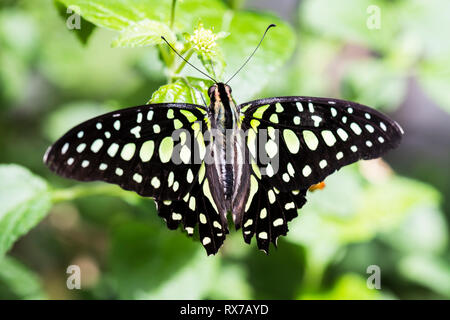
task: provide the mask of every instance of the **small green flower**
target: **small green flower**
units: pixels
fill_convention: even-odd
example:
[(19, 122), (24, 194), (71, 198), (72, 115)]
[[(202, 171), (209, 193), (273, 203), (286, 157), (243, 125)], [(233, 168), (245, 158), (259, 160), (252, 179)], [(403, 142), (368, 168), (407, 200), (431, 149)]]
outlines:
[(216, 41), (219, 37), (219, 35), (213, 33), (212, 29), (205, 29), (202, 24), (198, 24), (200, 25), (194, 30), (193, 35), (188, 36), (188, 41), (193, 45), (194, 49), (204, 53), (212, 53), (215, 49), (217, 45)]

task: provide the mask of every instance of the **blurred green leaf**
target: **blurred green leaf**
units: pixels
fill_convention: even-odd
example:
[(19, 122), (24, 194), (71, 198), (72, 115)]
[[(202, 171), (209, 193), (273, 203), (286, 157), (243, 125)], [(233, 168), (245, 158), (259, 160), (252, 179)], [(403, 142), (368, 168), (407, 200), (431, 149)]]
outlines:
[(446, 248), (448, 241), (448, 235), (444, 216), (434, 204), (430, 203), (419, 206), (413, 210), (412, 214), (401, 224), (383, 237), (384, 242), (408, 254), (426, 254), (442, 254)]
[[(314, 1), (308, 0), (299, 8), (303, 24), (322, 36), (326, 36), (340, 40), (343, 44), (354, 42), (381, 53), (381, 57), (353, 64), (345, 78), (342, 86), (344, 98), (361, 102), (376, 107), (383, 106), (393, 108), (399, 105), (405, 94), (407, 85), (406, 80), (411, 69), (418, 68), (418, 78), (424, 88), (437, 103), (448, 110), (450, 105), (449, 89), (450, 75), (448, 56), (450, 49), (448, 41), (443, 41), (441, 30), (448, 29), (449, 20), (445, 16), (446, 8), (449, 8), (449, 2), (444, 0), (435, 0), (424, 2), (419, 0), (407, 1), (390, 1), (382, 0), (375, 2), (367, 0), (345, 0), (339, 3), (322, 0)], [(367, 23), (376, 10), (380, 15), (380, 29), (368, 28)]]
[(131, 6), (129, 1), (107, 0), (58, 0), (67, 7), (77, 7), (81, 16), (98, 26), (116, 30), (124, 29), (134, 22), (141, 20), (147, 14), (153, 15), (152, 11), (159, 12), (167, 10), (167, 2), (163, 1), (135, 1)]
[[(0, 53), (0, 97), (7, 101), (16, 102), (23, 100), (23, 90), (27, 83), (29, 79), (28, 68), (27, 64), (17, 56), (14, 52), (10, 52), (6, 50), (1, 52)], [(1, 104), (0, 108), (3, 108), (7, 103)]]
[[(13, 105), (21, 102), (24, 98), (24, 90), (27, 86), (30, 76), (29, 65), (36, 50), (39, 39), (39, 32), (34, 20), (29, 15), (22, 11), (10, 8), (12, 9), (5, 9), (0, 12), (0, 98), (12, 102)], [(0, 108), (6, 105), (6, 103), (1, 103)]]
[(404, 99), (407, 87), (407, 80), (404, 74), (394, 71), (392, 67), (385, 65), (382, 61), (371, 59), (366, 59), (351, 64), (344, 77), (341, 84), (342, 94), (343, 98), (349, 100), (358, 102), (378, 109), (393, 110), (397, 108)]
[(432, 99), (441, 107), (448, 112), (450, 112), (450, 55), (445, 55), (431, 60), (423, 61), (420, 66), (417, 77), (419, 82)]
[[(252, 286), (255, 299), (294, 299), (301, 286), (304, 275), (305, 255), (303, 248), (295, 244), (287, 242), (283, 239), (279, 239), (277, 248), (272, 247), (269, 256), (256, 249), (255, 239), (253, 239), (252, 249), (246, 259), (247, 282)], [(292, 231), (288, 234), (292, 235)]]
[[(297, 241), (306, 245), (317, 245), (322, 242), (344, 244), (369, 240), (379, 233), (391, 231), (404, 221), (406, 217), (419, 207), (428, 205), (435, 206), (438, 202), (438, 195), (434, 189), (427, 185), (405, 178), (394, 176), (386, 181), (374, 184), (365, 184), (360, 180), (358, 189), (346, 189), (347, 183), (343, 185), (344, 178), (349, 179), (359, 179), (354, 175), (348, 174), (352, 167), (343, 168), (338, 173), (327, 178), (327, 187), (322, 191), (308, 195), (308, 202), (301, 211), (301, 218), (292, 223), (292, 231), (288, 240)], [(339, 208), (347, 208), (348, 214), (340, 213)], [(328, 203), (330, 198), (334, 200), (332, 206)], [(341, 176), (346, 170), (348, 175)]]
[(307, 293), (303, 294), (298, 298), (308, 300), (370, 300), (382, 298), (379, 291), (367, 288), (366, 279), (365, 279), (356, 274), (345, 274), (339, 278), (331, 290), (318, 293)]
[(277, 27), (270, 29), (265, 39), (251, 60), (244, 68), (230, 83), (233, 89), (233, 95), (235, 99), (242, 103), (251, 99), (276, 77), (277, 79), (285, 76), (280, 73), (280, 68), (291, 56), (295, 47), (296, 40), (293, 30), (289, 25), (273, 15), (267, 14), (244, 12), (235, 12), (229, 22), (229, 27), (222, 30), (230, 33), (230, 35), (224, 39), (219, 41), (226, 63), (228, 67), (222, 80), (227, 81), (233, 74), (245, 61), (255, 48), (260, 40), (263, 33), (268, 26), (273, 23), (277, 25)]
[(402, 27), (402, 31), (403, 37), (413, 42), (417, 43), (420, 50), (420, 54), (428, 59), (436, 58), (450, 55), (450, 42), (444, 40), (442, 30), (450, 30), (450, 19), (447, 19), (447, 15), (450, 10), (450, 2), (445, 0), (430, 0), (426, 1), (416, 0), (410, 0), (401, 4), (398, 11), (398, 22)]
[(420, 284), (448, 298), (450, 297), (450, 268), (448, 260), (445, 262), (435, 257), (427, 255), (414, 255), (414, 254), (405, 258), (400, 261), (399, 268), (403, 275), (412, 281)]
[(188, 261), (169, 279), (168, 279), (160, 286), (153, 291), (140, 293), (135, 297), (138, 299), (152, 300), (153, 299), (185, 299), (194, 300), (203, 299), (207, 294), (212, 286), (217, 285), (218, 274), (219, 274), (218, 268), (220, 261), (213, 257), (207, 258), (205, 252), (201, 249)]
[(191, 239), (184, 233), (173, 231), (169, 231), (160, 223), (154, 226), (131, 221), (127, 223), (121, 222), (113, 231), (109, 263), (111, 270), (111, 280), (116, 291), (120, 298), (131, 299), (169, 298), (174, 299), (199, 299), (208, 291), (209, 287), (214, 281), (217, 259), (213, 257), (207, 257), (204, 250), (198, 242)]
[(39, 39), (39, 29), (36, 25), (35, 21), (27, 14), (22, 11), (14, 9), (5, 9), (0, 12), (0, 43), (2, 50), (10, 50), (23, 60), (27, 60), (31, 58), (37, 46)]
[(408, 215), (413, 213), (416, 208), (429, 205), (436, 206), (439, 200), (439, 195), (434, 188), (426, 184), (415, 181), (410, 179), (397, 176), (393, 176), (392, 178), (380, 183), (372, 184), (366, 188), (364, 196), (359, 199), (358, 218), (349, 223), (347, 228), (355, 230), (346, 234), (351, 238), (357, 234), (363, 237), (369, 236), (375, 232), (385, 232), (392, 229), (402, 223)]
[(207, 92), (208, 88), (214, 83), (212, 81), (208, 80), (199, 79), (199, 78), (188, 77), (179, 79), (172, 83), (162, 86), (156, 91), (153, 94), (151, 99), (149, 103), (177, 102), (180, 103), (191, 103), (200, 105), (204, 105), (201, 95), (202, 93), (204, 98), (208, 97)]
[[(209, 0), (206, 6), (204, 0), (177, 2), (175, 28), (177, 32), (192, 32), (192, 27), (200, 18), (205, 27), (221, 27), (223, 32), (229, 32), (230, 36), (222, 40), (222, 46), (224, 58), (228, 66), (235, 66), (227, 71), (227, 77), (240, 67), (256, 46), (265, 28), (272, 23), (277, 24), (277, 28), (270, 32), (270, 38), (264, 42), (253, 60), (239, 76), (239, 82), (235, 81), (235, 95), (244, 101), (254, 96), (271, 79), (271, 75), (281, 67), (282, 63), (286, 61), (292, 53), (295, 46), (295, 39), (292, 29), (285, 23), (275, 16), (244, 12), (226, 12), (225, 7), (220, 1)], [(59, 0), (67, 6), (72, 5), (78, 6), (83, 17), (99, 26), (119, 30), (123, 30), (146, 18), (164, 23), (169, 22), (171, 1), (154, 1), (150, 2), (141, 0), (134, 1), (132, 6), (116, 0), (112, 1), (98, 0), (93, 1), (79, 0)]]
[[(110, 48), (111, 31), (100, 29), (94, 33), (88, 45), (83, 47), (79, 45), (77, 40), (72, 37), (67, 37), (67, 30), (59, 29), (53, 33), (49, 34), (50, 41), (46, 41), (41, 50), (41, 56), (38, 62), (39, 71), (55, 86), (60, 89), (66, 95), (70, 95), (66, 98), (78, 99), (95, 97), (96, 100), (119, 99), (121, 95), (130, 95), (141, 85), (142, 79), (132, 67), (144, 52), (145, 48), (127, 49)], [(64, 41), (65, 45), (61, 47), (60, 42)], [(70, 97), (71, 93), (75, 96)]]
[(78, 102), (71, 102), (60, 107), (51, 113), (43, 123), (43, 130), (47, 138), (51, 141), (55, 141), (58, 139), (71, 128), (85, 121), (105, 113), (112, 111), (112, 108), (108, 108), (107, 106), (97, 103), (88, 101), (80, 101)]
[[(82, 44), (87, 44), (89, 39), (96, 27), (95, 25), (86, 20), (80, 15), (80, 28), (75, 28), (70, 31), (75, 34)], [(74, 14), (79, 14), (73, 10), (70, 10), (58, 0), (54, 0), (54, 4), (60, 16), (66, 24), (68, 19)]]
[(164, 43), (164, 42), (161, 38), (163, 35), (169, 43), (173, 44), (176, 40), (176, 36), (166, 24), (156, 21), (145, 19), (134, 24), (124, 29), (119, 35), (112, 43), (112, 47), (140, 47), (154, 45)]
[(330, 79), (330, 66), (341, 49), (341, 45), (326, 40), (322, 38), (302, 33), (299, 37), (299, 46), (294, 58), (294, 65), (289, 64), (279, 71), (280, 76), (265, 90), (267, 96), (294, 95), (321, 96), (330, 96), (331, 86), (330, 81), (324, 81), (324, 78)]
[(51, 206), (50, 195), (48, 188), (44, 180), (39, 177), (34, 175), (26, 169), (20, 166), (12, 164), (8, 165), (0, 165), (0, 203), (2, 204), (0, 208), (0, 262), (4, 255), (11, 247), (16, 240), (25, 234), (39, 223), (47, 214)]
[(47, 297), (43, 290), (40, 280), (36, 274), (18, 261), (11, 257), (5, 256), (0, 261), (0, 282), (3, 282), (19, 299), (46, 299)]
[[(244, 270), (240, 264), (223, 264), (220, 269), (220, 271), (215, 276), (214, 283), (211, 290), (208, 294), (208, 298), (215, 299), (234, 299), (247, 300), (252, 298), (252, 292), (251, 288), (247, 282), (247, 277)], [(238, 238), (242, 241), (241, 237)]]
[[(98, 26), (116, 30), (122, 30), (141, 20), (146, 19), (167, 23), (170, 21), (170, 17), (172, 0), (136, 0), (132, 1), (108, 0), (59, 0), (67, 6), (71, 5), (76, 6), (80, 9), (80, 14), (86, 19)], [(195, 24), (200, 17), (205, 24), (215, 24), (221, 20), (225, 7), (222, 2), (215, 0), (209, 0), (206, 2), (203, 0), (191, 0), (189, 1), (178, 1), (176, 9), (176, 21), (175, 26), (178, 31), (190, 31), (191, 26)]]
[[(401, 2), (380, 0), (375, 2), (370, 0), (345, 0), (341, 1), (315, 0), (308, 0), (303, 2), (300, 8), (300, 19), (303, 25), (313, 30), (322, 37), (330, 37), (367, 46), (374, 49), (384, 51), (388, 51), (392, 48), (392, 44), (400, 29), (399, 25), (396, 22), (398, 16), (403, 8)], [(380, 28), (375, 28), (373, 23), (372, 17), (376, 17), (379, 12), (380, 16)]]

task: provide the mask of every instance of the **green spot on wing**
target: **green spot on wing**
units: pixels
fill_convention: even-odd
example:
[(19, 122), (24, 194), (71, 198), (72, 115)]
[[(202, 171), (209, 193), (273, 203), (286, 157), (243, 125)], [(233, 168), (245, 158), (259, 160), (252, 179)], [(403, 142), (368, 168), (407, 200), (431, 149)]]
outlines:
[(161, 143), (159, 147), (159, 154), (161, 161), (161, 162), (166, 163), (169, 161), (172, 155), (173, 148), (174, 144), (172, 137), (165, 137), (161, 142)]
[(270, 105), (268, 104), (263, 106), (262, 106), (257, 109), (253, 114), (253, 117), (256, 118), (262, 119), (264, 113)]
[(180, 110), (181, 113), (186, 117), (189, 122), (194, 122), (198, 119), (197, 118), (191, 111), (187, 110)]
[(248, 104), (244, 106), (240, 109), (241, 114), (242, 113), (246, 113), (245, 112), (251, 105), (252, 104)]
[(151, 140), (144, 142), (140, 150), (140, 157), (143, 162), (148, 162), (151, 158), (153, 154), (154, 150), (154, 142)]

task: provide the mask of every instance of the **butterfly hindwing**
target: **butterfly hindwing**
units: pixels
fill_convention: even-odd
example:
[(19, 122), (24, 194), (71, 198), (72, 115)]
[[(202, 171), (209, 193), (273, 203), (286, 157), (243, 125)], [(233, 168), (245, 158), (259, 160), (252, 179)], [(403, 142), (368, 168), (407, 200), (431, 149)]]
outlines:
[(205, 248), (208, 254), (215, 254), (222, 245), (226, 234), (229, 232), (226, 224), (220, 216), (216, 205), (210, 191), (209, 181), (205, 173), (205, 165), (203, 161), (197, 176), (193, 179), (191, 191), (184, 196), (182, 200), (176, 201), (157, 201), (157, 205), (159, 214), (166, 222), (169, 229), (177, 229), (181, 223), (182, 223), (188, 235), (192, 236), (197, 226), (200, 241)]
[(244, 240), (249, 244), (253, 236), (256, 236), (258, 248), (268, 253), (270, 241), (276, 246), (278, 237), (287, 234), (288, 228), (287, 223), (297, 216), (297, 210), (301, 208), (306, 201), (305, 196), (307, 190), (295, 190), (287, 192), (283, 192), (271, 185), (266, 176), (260, 174), (257, 167), (253, 166), (251, 173), (250, 192), (247, 204), (245, 208), (242, 220), (242, 225)]

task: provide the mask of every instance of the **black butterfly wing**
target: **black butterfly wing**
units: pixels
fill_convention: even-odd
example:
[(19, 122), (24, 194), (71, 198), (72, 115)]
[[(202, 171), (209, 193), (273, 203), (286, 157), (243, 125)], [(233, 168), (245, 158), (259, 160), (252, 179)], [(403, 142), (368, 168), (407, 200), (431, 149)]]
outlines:
[[(362, 159), (377, 158), (400, 143), (403, 132), (398, 124), (381, 113), (368, 107), (356, 103), (335, 99), (304, 97), (282, 97), (257, 100), (239, 106), (244, 115), (242, 126), (244, 130), (248, 130), (247, 144), (254, 161), (252, 168), (252, 175), (256, 181), (253, 185), (254, 195), (251, 193), (242, 221), (245, 241), (249, 242), (256, 232), (259, 249), (267, 251), (270, 241), (276, 243), (277, 236), (287, 234), (287, 222), (297, 215), (296, 211), (305, 203), (305, 195), (309, 187), (324, 180), (330, 174), (344, 166)], [(266, 209), (265, 220), (257, 217), (262, 208)], [(273, 200), (268, 203), (264, 198)]]
[(155, 198), (159, 214), (165, 221), (169, 229), (177, 229), (181, 223), (189, 235), (193, 235), (197, 224), (201, 242), (209, 254), (218, 252), (228, 231), (227, 226), (221, 223), (208, 188), (203, 159), (206, 149), (203, 134), (207, 127), (204, 120), (206, 113), (202, 106), (174, 103), (144, 105), (116, 111), (89, 120), (73, 128), (48, 149), (44, 157), (45, 164), (53, 171), (62, 176), (83, 181), (99, 180), (116, 184), (126, 190), (132, 190), (143, 196)]
[(208, 255), (217, 253), (217, 252), (224, 242), (226, 234), (229, 233), (227, 224), (222, 221), (217, 207), (210, 190), (204, 162), (200, 166), (197, 176), (195, 177), (190, 190), (180, 201), (156, 201), (159, 214), (166, 222), (169, 229), (177, 229), (181, 222), (188, 235), (192, 236), (197, 225), (200, 241), (206, 250)]
[[(134, 191), (143, 196), (148, 196), (164, 200), (171, 200), (180, 199), (191, 187), (190, 181), (198, 172), (200, 165), (193, 164), (194, 151), (199, 150), (196, 140), (189, 138), (194, 136), (193, 124), (197, 121), (202, 121), (205, 113), (200, 106), (185, 104), (151, 104), (115, 111), (89, 120), (73, 128), (48, 149), (44, 158), (45, 164), (53, 171), (62, 176), (82, 181), (102, 180), (111, 183), (117, 184), (124, 189)], [(183, 153), (175, 154), (176, 144), (182, 141), (187, 135), (186, 146)], [(171, 135), (178, 129), (181, 136), (178, 140)], [(178, 165), (172, 165), (175, 158), (182, 162)], [(182, 130), (187, 131), (181, 135)]]

